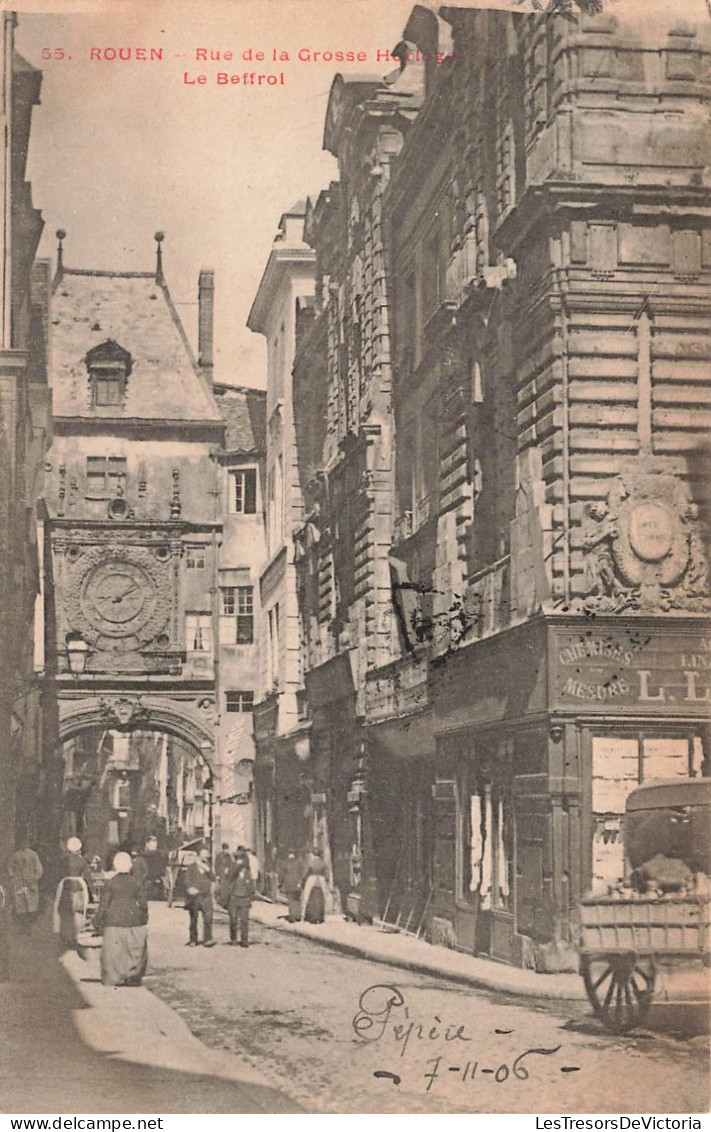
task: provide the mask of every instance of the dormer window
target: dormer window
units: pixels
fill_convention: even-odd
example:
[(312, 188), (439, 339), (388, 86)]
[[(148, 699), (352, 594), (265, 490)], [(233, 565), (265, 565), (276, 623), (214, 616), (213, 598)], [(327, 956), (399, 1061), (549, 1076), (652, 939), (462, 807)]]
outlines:
[(89, 351), (85, 358), (85, 363), (89, 372), (92, 406), (103, 407), (122, 407), (125, 399), (127, 380), (132, 370), (132, 359), (129, 353), (113, 340), (108, 340)]

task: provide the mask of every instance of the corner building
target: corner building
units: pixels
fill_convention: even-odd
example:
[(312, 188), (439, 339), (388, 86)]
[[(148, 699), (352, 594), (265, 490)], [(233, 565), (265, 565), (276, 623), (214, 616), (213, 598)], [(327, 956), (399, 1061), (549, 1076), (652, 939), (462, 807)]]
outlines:
[(639, 781), (709, 773), (709, 372), (708, 127), (701, 108), (708, 93), (709, 30), (676, 20), (627, 25), (614, 9), (574, 20), (445, 7), (438, 15), (415, 7), (396, 54), (452, 52), (444, 64), (407, 64), (381, 82), (335, 80), (327, 116), (325, 145), (339, 156), (340, 177), (306, 217), (317, 266), (315, 320), (325, 352), (307, 337), (295, 365), (295, 429), (308, 435), (308, 383), (322, 373), (327, 403), (321, 462), (304, 497), (308, 522), (300, 533), (307, 689), (313, 720), (312, 745), (329, 744), (328, 806), (338, 882), (352, 915), (383, 918), (437, 943), (545, 970), (575, 966), (576, 906), (582, 894), (613, 882), (624, 873), (620, 829), (626, 795)]

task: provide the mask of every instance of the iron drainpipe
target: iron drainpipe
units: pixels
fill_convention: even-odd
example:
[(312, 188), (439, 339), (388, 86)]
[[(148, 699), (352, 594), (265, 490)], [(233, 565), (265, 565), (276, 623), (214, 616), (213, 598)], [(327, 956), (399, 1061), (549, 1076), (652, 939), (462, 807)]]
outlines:
[[(218, 570), (218, 556), (217, 531), (213, 524), (211, 536), (213, 568), (211, 594), (213, 652), (213, 673), (215, 693), (214, 738), (213, 756), (214, 764), (212, 775), (213, 789), (210, 793), (209, 802), (210, 855), (212, 864), (215, 841), (221, 843), (221, 815), (220, 796), (222, 781), (221, 741), (220, 728), (221, 721), (220, 686), (219, 602), (219, 589), (217, 584)], [(214, 471), (213, 490), (213, 521), (217, 523), (221, 508), (218, 502), (221, 498), (221, 486), (219, 482), (221, 467), (214, 452), (212, 459)]]
[(569, 411), (569, 370), (568, 347), (568, 310), (566, 296), (560, 281), (559, 271), (563, 268), (554, 268), (553, 279), (555, 291), (558, 297), (561, 323), (562, 354), (561, 358), (562, 372), (562, 408), (563, 412), (562, 431), (562, 452), (563, 466), (562, 470), (564, 539), (563, 546), (563, 566), (564, 600), (565, 606), (569, 605), (571, 597), (570, 498), (570, 434)]

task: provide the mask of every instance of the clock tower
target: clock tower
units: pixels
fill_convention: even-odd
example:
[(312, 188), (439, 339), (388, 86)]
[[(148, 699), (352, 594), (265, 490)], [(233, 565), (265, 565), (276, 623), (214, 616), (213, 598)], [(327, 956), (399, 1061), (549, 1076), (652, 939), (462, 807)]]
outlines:
[(59, 701), (60, 738), (65, 745), (83, 734), (150, 732), (171, 736), (192, 752), (212, 790), (219, 775), (214, 740), (216, 726), (215, 645), (219, 613), (215, 606), (217, 555), (221, 537), (220, 467), (216, 457), (224, 445), (224, 425), (212, 388), (212, 272), (202, 271), (199, 282), (199, 342), (194, 354), (162, 272), (162, 233), (157, 233), (156, 269), (148, 272), (120, 272), (70, 268), (64, 264), (62, 231), (52, 298), (51, 373), (55, 437), (46, 466), (49, 541), (47, 554), (50, 600), (47, 619), (47, 666), (54, 676)]

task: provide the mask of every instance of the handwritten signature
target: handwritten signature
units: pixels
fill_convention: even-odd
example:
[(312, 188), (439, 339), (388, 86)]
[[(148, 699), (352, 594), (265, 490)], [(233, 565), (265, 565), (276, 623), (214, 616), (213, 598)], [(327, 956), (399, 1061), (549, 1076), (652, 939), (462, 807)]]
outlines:
[[(452, 1052), (458, 1048), (458, 1043), (471, 1043), (475, 1037), (468, 1032), (465, 1024), (444, 1023), (438, 1014), (426, 1022), (412, 1019), (403, 992), (392, 984), (376, 984), (367, 988), (360, 996), (357, 1010), (352, 1020), (352, 1027), (358, 1038), (366, 1042), (378, 1043), (389, 1033), (399, 1046), (399, 1056), (403, 1059), (410, 1044), (424, 1043), (425, 1048), (432, 1048), (437, 1043), (452, 1043)], [(533, 1055), (550, 1056), (559, 1052), (562, 1045), (551, 1048), (527, 1048), (517, 1055), (509, 1066), (507, 1062), (491, 1068), (472, 1056), (456, 1059), (464, 1064), (447, 1064), (441, 1053), (427, 1060), (426, 1065), (433, 1067), (423, 1075), (427, 1082), (426, 1091), (430, 1091), (435, 1081), (442, 1075), (441, 1071), (458, 1074), (461, 1082), (473, 1082), (477, 1076), (490, 1075), (498, 1085), (510, 1079), (528, 1080), (530, 1074), (523, 1060)], [(398, 1086), (402, 1080), (399, 1075), (380, 1069), (373, 1076), (391, 1079)], [(560, 1072), (575, 1072), (579, 1067), (565, 1066)], [(513, 1031), (496, 1030), (496, 1034), (509, 1034)]]
[[(389, 1030), (396, 1042), (400, 1043), (400, 1057), (404, 1056), (411, 1040), (430, 1042), (444, 1041), (449, 1042), (471, 1042), (474, 1038), (466, 1034), (466, 1025), (443, 1025), (441, 1018), (436, 1014), (431, 1024), (425, 1024), (410, 1020), (410, 1014), (403, 994), (397, 987), (386, 984), (376, 984), (364, 990), (359, 999), (359, 1008), (352, 1020), (352, 1026), (358, 1037), (370, 1042), (379, 1042)], [(405, 1020), (397, 1021), (392, 1012), (400, 1010)]]

